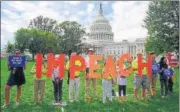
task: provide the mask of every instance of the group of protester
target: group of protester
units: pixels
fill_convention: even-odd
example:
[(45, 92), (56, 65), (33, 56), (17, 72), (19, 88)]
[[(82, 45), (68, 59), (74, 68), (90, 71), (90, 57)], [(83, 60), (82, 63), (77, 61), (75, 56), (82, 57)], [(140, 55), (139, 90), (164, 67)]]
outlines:
[[(164, 55), (161, 59), (159, 63), (155, 60), (157, 55), (153, 52), (150, 53), (151, 56), (152, 54), (152, 77), (148, 77), (147, 73), (147, 69), (145, 67), (142, 71), (142, 76), (138, 76), (138, 62), (137, 58), (130, 62), (131, 63), (128, 67), (124, 65), (124, 69), (131, 69), (134, 76), (134, 97), (137, 101), (138, 97), (138, 91), (141, 87), (142, 89), (142, 97), (140, 97), (144, 100), (149, 93), (153, 96), (157, 95), (156, 94), (156, 83), (159, 75), (161, 90), (161, 94), (162, 98), (163, 98), (167, 97), (168, 93), (172, 93), (173, 91), (173, 79), (174, 73), (173, 69), (168, 66), (168, 61), (166, 57)], [(113, 99), (113, 84), (117, 83), (119, 91), (118, 90), (119, 96), (119, 102), (128, 100), (127, 99), (126, 94), (127, 78), (121, 73), (120, 72), (118, 68), (117, 69), (118, 76), (116, 79), (111, 76), (111, 73), (106, 79), (105, 76), (102, 80), (102, 84), (103, 90), (102, 99), (103, 103), (106, 103), (106, 100), (109, 96), (109, 99), (112, 103)], [(8, 67), (10, 71), (10, 74), (7, 82), (5, 88), (5, 103), (3, 107), (7, 106), (9, 104), (10, 92), (10, 88), (15, 85), (17, 86), (17, 93), (16, 102), (17, 106), (20, 102), (21, 90), (22, 85), (25, 84), (25, 78), (24, 71), (26, 67), (11, 67), (9, 63), (8, 62)], [(30, 72), (34, 75), (34, 102), (37, 103), (41, 103), (43, 100), (45, 88), (46, 71), (47, 67), (45, 63), (43, 61), (43, 65), (42, 70), (43, 74), (41, 78), (36, 78), (36, 66), (35, 63)], [(91, 78), (88, 76), (89, 70), (89, 62), (90, 58), (89, 57), (90, 55), (94, 55), (94, 50), (95, 49), (92, 48), (88, 49), (88, 54), (85, 58), (86, 65), (85, 78), (86, 82), (85, 89), (85, 98), (87, 102), (89, 102), (93, 99), (90, 96), (90, 90), (91, 84), (93, 88), (94, 100), (98, 99), (98, 96), (96, 90), (96, 80), (95, 78)], [(75, 73), (75, 77), (74, 79), (70, 79), (69, 65), (70, 61), (68, 60), (65, 66), (65, 67), (68, 72), (69, 97), (69, 102), (79, 101), (79, 97), (80, 79), (80, 75), (83, 73), (80, 71), (76, 71)], [(54, 64), (52, 75), (52, 81), (54, 89), (54, 93), (55, 105), (62, 105), (63, 82), (63, 78), (59, 78), (59, 66), (55, 65)], [(21, 54), (19, 50), (16, 50), (15, 53), (16, 56), (20, 56)], [(76, 62), (75, 60), (75, 65), (80, 66), (81, 64), (79, 60), (77, 60)], [(74, 56), (77, 55), (76, 52), (72, 52), (70, 56)], [(170, 74), (172, 75), (166, 75), (167, 73), (167, 69), (170, 69)], [(59, 55), (55, 55), (55, 60), (59, 59)], [(102, 75), (103, 75), (104, 71), (103, 69), (102, 71)], [(158, 66), (160, 68), (157, 70)], [(105, 62), (104, 65), (106, 64)]]

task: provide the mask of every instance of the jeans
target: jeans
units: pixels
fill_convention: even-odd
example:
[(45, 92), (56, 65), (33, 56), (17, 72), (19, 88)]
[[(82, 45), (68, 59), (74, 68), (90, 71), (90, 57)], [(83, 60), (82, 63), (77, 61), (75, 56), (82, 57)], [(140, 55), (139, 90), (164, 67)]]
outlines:
[(162, 79), (160, 80), (161, 86), (161, 96), (167, 96), (168, 92), (168, 80), (166, 79)]
[(69, 87), (69, 100), (73, 100), (74, 98), (74, 94), (75, 96), (75, 100), (78, 101), (79, 99), (79, 95), (80, 81), (80, 77), (76, 78), (72, 80), (70, 78)]
[(59, 80), (57, 83), (57, 81), (53, 81), (54, 91), (54, 97), (56, 102), (61, 102), (62, 98), (62, 88), (63, 80)]
[(102, 80), (103, 90), (103, 102), (105, 102), (107, 97), (109, 97), (110, 101), (112, 101), (112, 80), (108, 80), (104, 79)]
[[(119, 96), (126, 96), (126, 85), (119, 85)], [(122, 92), (123, 94), (124, 95), (121, 94)]]

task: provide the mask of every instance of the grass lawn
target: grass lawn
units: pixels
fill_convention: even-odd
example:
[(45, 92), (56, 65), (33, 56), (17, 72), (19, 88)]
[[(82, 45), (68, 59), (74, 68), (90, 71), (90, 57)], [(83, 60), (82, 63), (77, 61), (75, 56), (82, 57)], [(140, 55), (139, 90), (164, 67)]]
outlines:
[[(145, 101), (140, 100), (136, 101), (133, 98), (133, 76), (132, 74), (129, 78), (128, 76), (127, 94), (128, 100), (127, 102), (119, 103), (118, 102), (117, 98), (113, 98), (113, 103), (102, 104), (102, 84), (101, 79), (98, 79), (97, 88), (98, 95), (99, 99), (95, 101), (94, 99), (91, 103), (87, 103), (84, 101), (85, 89), (85, 82), (83, 76), (81, 77), (80, 96), (80, 100), (79, 102), (69, 103), (68, 100), (68, 91), (67, 78), (67, 74), (66, 76), (63, 83), (63, 101), (67, 101), (67, 106), (63, 107), (60, 107), (52, 105), (53, 99), (54, 101), (53, 94), (53, 85), (51, 79), (47, 79), (45, 93), (44, 101), (42, 105), (38, 104), (39, 105), (35, 105), (33, 101), (34, 98), (33, 93), (34, 88), (33, 81), (33, 77), (30, 73), (31, 68), (33, 64), (33, 62), (28, 62), (27, 67), (25, 71), (26, 79), (26, 83), (23, 87), (22, 91), (21, 102), (19, 106), (16, 106), (15, 103), (16, 92), (16, 88), (15, 86), (11, 88), (10, 106), (9, 104), (9, 106), (5, 108), (1, 108), (2, 112), (178, 112), (179, 110), (179, 76), (178, 69), (176, 69), (175, 77), (174, 90), (174, 94), (167, 97), (168, 98), (162, 99), (160, 96), (160, 88), (159, 79), (157, 82), (157, 96), (149, 99)], [(9, 74), (9, 72), (7, 68), (7, 61), (5, 60), (1, 60), (1, 106), (3, 105), (4, 101), (4, 88), (8, 78)], [(114, 87), (115, 91), (118, 91), (117, 87), (118, 86)]]

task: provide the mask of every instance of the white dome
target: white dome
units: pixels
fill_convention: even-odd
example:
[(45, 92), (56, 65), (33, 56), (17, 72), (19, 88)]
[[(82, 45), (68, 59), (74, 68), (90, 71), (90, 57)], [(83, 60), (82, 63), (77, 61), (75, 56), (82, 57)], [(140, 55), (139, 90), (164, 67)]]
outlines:
[(98, 13), (98, 15), (94, 20), (92, 23), (92, 25), (90, 27), (89, 39), (91, 40), (98, 41), (109, 41), (107, 42), (113, 41), (113, 38), (114, 34), (113, 34), (111, 25), (110, 25), (108, 20), (104, 17), (102, 7), (100, 3), (99, 15)]

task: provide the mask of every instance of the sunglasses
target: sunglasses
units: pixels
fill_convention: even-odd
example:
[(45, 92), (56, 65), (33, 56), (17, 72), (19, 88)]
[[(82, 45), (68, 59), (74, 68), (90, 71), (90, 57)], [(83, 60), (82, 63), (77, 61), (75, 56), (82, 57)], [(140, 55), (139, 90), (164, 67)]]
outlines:
[(14, 53), (17, 55), (21, 53), (19, 52)]

